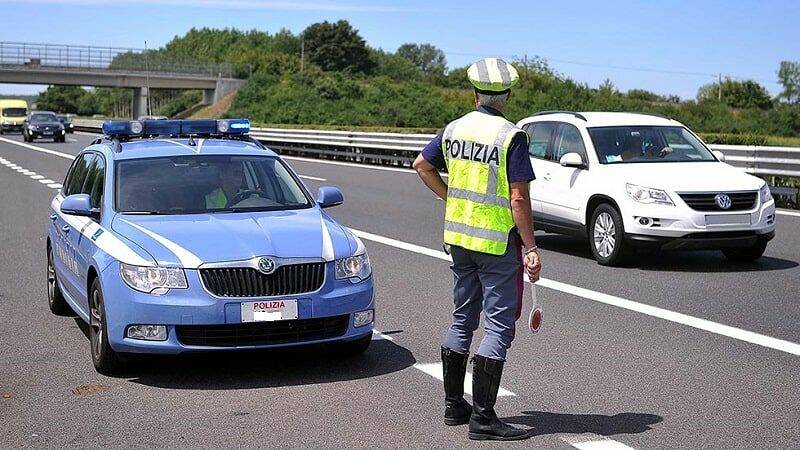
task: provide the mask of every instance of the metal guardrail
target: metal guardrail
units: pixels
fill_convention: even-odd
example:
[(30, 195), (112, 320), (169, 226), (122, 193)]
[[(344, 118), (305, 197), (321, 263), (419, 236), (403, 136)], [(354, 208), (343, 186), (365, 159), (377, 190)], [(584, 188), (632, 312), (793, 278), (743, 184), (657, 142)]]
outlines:
[(146, 67), (143, 60), (144, 49), (117, 47), (104, 47), (14, 42), (0, 42), (0, 68), (20, 70), (84, 70), (89, 69), (126, 72), (149, 72), (159, 74), (173, 74), (192, 75), (215, 78), (233, 78), (235, 73), (234, 66), (230, 64), (200, 63), (165, 59), (152, 50), (147, 53), (148, 59)]
[[(303, 129), (252, 128), (251, 135), (270, 147), (286, 154), (376, 164), (409, 167), (420, 151), (435, 136), (431, 134), (413, 134), (315, 130)], [(754, 175), (800, 177), (800, 148), (759, 146), (717, 145), (708, 145), (713, 150), (722, 151), (725, 155), (726, 162)], [(99, 131), (102, 122), (75, 120), (76, 125), (92, 131)]]

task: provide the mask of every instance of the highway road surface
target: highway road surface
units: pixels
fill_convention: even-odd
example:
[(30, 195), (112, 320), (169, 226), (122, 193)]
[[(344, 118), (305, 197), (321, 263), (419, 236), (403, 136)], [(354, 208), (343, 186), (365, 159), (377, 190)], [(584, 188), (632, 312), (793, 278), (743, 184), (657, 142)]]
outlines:
[[(0, 448), (35, 447), (287, 447), (422, 448), (467, 447), (466, 427), (443, 426), (439, 347), (451, 310), (451, 279), (446, 256), (440, 250), (443, 204), (425, 189), (411, 171), (288, 158), (313, 191), (320, 185), (338, 185), (345, 193), (345, 205), (330, 210), (337, 220), (359, 232), (367, 245), (374, 268), (378, 305), (375, 341), (364, 356), (342, 360), (323, 348), (138, 360), (122, 377), (99, 376), (92, 367), (86, 328), (74, 318), (53, 316), (48, 312), (45, 287), (45, 230), (48, 205), (74, 156), (94, 138), (76, 133), (64, 144), (41, 142), (25, 145), (19, 135), (0, 137)], [(800, 448), (800, 213), (780, 212), (775, 237), (762, 260), (749, 264), (731, 264), (718, 252), (666, 253), (643, 257), (625, 269), (602, 267), (593, 262), (586, 244), (573, 238), (537, 233), (544, 264), (538, 295), (546, 313), (542, 332), (533, 337), (521, 323), (504, 374), (497, 411), (510, 422), (531, 430), (535, 437), (518, 444), (481, 443), (481, 447), (635, 449), (660, 448)]]

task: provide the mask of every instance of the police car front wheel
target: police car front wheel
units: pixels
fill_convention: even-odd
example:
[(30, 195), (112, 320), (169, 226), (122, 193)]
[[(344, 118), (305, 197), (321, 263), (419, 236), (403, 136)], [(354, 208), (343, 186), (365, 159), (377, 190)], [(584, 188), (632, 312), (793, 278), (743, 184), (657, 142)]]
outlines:
[(620, 213), (614, 207), (607, 203), (603, 203), (598, 206), (592, 214), (588, 229), (591, 250), (594, 257), (597, 262), (602, 265), (620, 265), (628, 255), (628, 250), (627, 245), (624, 241), (624, 227)]
[(108, 337), (105, 309), (102, 290), (98, 279), (95, 279), (91, 286), (89, 298), (90, 322), (89, 336), (91, 353), (94, 366), (97, 371), (104, 375), (113, 375), (121, 368), (122, 364), (119, 356), (111, 347), (108, 341)]

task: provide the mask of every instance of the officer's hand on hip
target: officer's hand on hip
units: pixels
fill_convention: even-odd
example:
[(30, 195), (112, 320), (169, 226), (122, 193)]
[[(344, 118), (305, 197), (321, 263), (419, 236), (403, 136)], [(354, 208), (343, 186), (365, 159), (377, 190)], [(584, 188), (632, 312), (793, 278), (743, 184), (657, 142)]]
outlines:
[(526, 251), (523, 262), (527, 273), (529, 277), (531, 282), (534, 283), (538, 281), (540, 277), (541, 265), (541, 259), (537, 248)]

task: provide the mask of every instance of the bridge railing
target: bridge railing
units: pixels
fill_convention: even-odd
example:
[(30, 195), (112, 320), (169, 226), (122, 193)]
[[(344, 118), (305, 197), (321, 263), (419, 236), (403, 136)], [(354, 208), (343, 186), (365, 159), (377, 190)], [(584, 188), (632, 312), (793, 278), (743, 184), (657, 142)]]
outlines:
[(233, 78), (235, 74), (234, 66), (230, 64), (202, 64), (165, 58), (152, 51), (147, 51), (147, 65), (144, 61), (144, 50), (135, 48), (48, 44), (15, 42), (0, 42), (0, 66), (12, 66), (16, 69), (43, 70), (51, 69), (64, 70), (81, 70), (92, 69), (108, 71), (141, 72), (188, 74), (209, 77)]
[[(420, 151), (435, 136), (431, 134), (414, 134), (316, 130), (304, 129), (252, 128), (251, 135), (266, 145), (285, 154), (363, 163), (409, 167)], [(800, 148), (763, 146), (709, 145), (712, 150), (723, 151), (727, 163), (754, 175), (773, 176), (800, 177)], [(85, 130), (100, 131), (101, 121), (79, 121), (75, 122)]]

